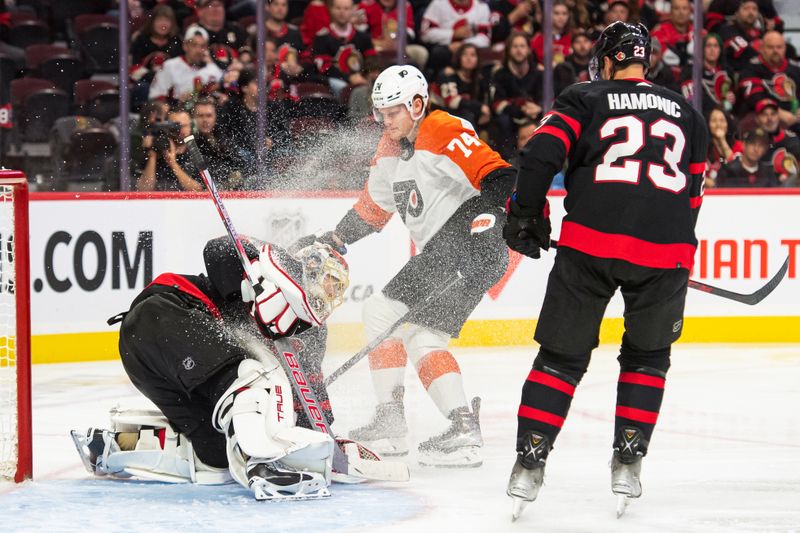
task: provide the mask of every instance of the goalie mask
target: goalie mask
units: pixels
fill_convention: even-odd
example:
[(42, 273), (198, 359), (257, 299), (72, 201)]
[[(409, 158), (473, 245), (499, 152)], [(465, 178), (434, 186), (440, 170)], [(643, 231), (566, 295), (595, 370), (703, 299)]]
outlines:
[(315, 314), (323, 320), (327, 318), (335, 308), (343, 303), (345, 291), (349, 285), (349, 268), (343, 257), (326, 244), (316, 242), (300, 250), (295, 254), (295, 258), (302, 263), (302, 284)]

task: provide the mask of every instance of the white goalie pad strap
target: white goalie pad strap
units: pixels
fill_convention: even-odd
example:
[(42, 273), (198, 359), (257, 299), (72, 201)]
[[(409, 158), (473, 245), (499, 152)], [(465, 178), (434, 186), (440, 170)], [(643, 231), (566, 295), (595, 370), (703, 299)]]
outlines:
[[(258, 388), (271, 390), (275, 387), (274, 393), (276, 397), (276, 409), (280, 409), (276, 418), (285, 418), (293, 416), (293, 411), (290, 388), (282, 369), (273, 358), (272, 365), (265, 365), (264, 362), (252, 359), (245, 359), (239, 363), (238, 372), (238, 377), (227, 389), (216, 403), (212, 416), (213, 425), (220, 433), (225, 433), (232, 417), (232, 408), (237, 391), (248, 388)], [(288, 403), (284, 404), (283, 396), (286, 396)], [(281, 390), (276, 389), (275, 385), (279, 385)]]

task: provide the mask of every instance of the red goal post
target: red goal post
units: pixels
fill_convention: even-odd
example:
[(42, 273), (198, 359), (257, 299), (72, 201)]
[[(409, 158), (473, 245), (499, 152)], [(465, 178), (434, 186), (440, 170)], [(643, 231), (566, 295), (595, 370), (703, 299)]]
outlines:
[(32, 476), (31, 374), (30, 323), (29, 234), (27, 178), (22, 172), (0, 169), (0, 481), (9, 480), (20, 482)]

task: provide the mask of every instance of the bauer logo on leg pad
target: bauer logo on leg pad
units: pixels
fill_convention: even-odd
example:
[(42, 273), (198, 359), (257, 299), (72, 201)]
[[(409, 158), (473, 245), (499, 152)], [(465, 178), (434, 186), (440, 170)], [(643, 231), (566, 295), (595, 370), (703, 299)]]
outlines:
[(496, 218), (494, 214), (484, 213), (474, 218), (471, 225), (471, 234), (477, 234), (488, 230), (494, 227), (496, 223)]

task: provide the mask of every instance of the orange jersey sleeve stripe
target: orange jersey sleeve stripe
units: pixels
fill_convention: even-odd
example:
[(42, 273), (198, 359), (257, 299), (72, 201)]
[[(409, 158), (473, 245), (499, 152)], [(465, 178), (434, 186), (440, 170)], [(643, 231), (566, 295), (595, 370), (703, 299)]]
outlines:
[(392, 213), (386, 211), (373, 201), (369, 193), (367, 184), (360, 194), (358, 199), (353, 208), (356, 213), (368, 224), (379, 231), (385, 226), (392, 217)]
[(482, 179), (493, 171), (511, 166), (493, 150), (476, 136), (475, 132), (465, 127), (461, 120), (443, 111), (434, 111), (427, 116), (420, 127), (420, 131), (415, 146), (417, 150), (425, 150), (437, 155), (442, 155), (447, 157), (459, 167), (473, 186), (479, 190)]
[(460, 373), (460, 369), (458, 363), (449, 351), (441, 350), (437, 350), (427, 354), (418, 362), (416, 366), (419, 377), (426, 391), (433, 381), (446, 374), (451, 373)]

